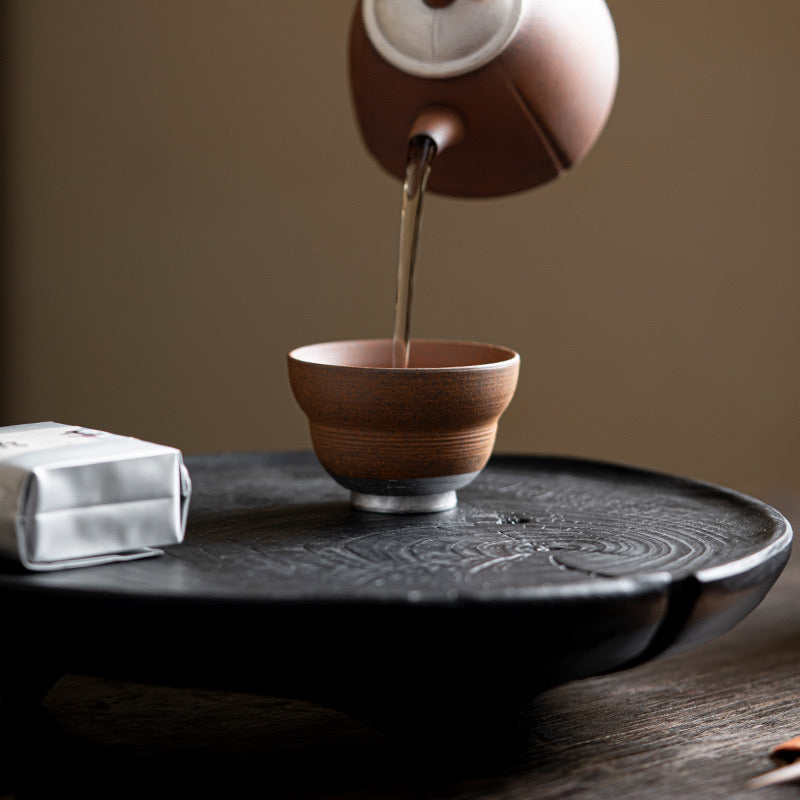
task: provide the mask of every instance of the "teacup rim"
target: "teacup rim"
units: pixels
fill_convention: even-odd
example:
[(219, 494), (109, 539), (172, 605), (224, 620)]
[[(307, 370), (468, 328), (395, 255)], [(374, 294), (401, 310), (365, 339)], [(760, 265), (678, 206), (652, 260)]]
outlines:
[(290, 360), (319, 367), (340, 370), (358, 370), (368, 372), (404, 373), (427, 373), (472, 370), (487, 370), (510, 366), (520, 361), (520, 354), (510, 347), (477, 341), (429, 338), (411, 340), (411, 344), (425, 344), (462, 345), (466, 347), (481, 347), (504, 352), (507, 357), (484, 363), (462, 365), (427, 367), (418, 367), (369, 366), (350, 364), (336, 364), (305, 358), (301, 355), (302, 351), (320, 347), (338, 345), (352, 345), (383, 343), (391, 344), (391, 339), (384, 337), (326, 341), (303, 345), (291, 350), (287, 355)]

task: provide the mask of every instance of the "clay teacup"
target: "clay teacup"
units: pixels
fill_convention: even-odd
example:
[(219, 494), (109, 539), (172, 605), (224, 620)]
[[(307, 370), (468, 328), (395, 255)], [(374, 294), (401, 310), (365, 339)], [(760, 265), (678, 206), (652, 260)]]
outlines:
[(457, 504), (456, 490), (465, 486), (479, 474), (491, 455), (499, 418), (508, 405), (516, 388), (520, 360), (518, 354), (505, 347), (470, 342), (413, 340), (408, 368), (393, 368), (391, 339), (332, 342), (301, 347), (288, 354), (290, 383), (298, 403), (308, 418), (313, 448), (322, 465), (338, 483), (351, 491), (352, 504), (359, 509), (388, 513), (410, 513), (444, 511)]

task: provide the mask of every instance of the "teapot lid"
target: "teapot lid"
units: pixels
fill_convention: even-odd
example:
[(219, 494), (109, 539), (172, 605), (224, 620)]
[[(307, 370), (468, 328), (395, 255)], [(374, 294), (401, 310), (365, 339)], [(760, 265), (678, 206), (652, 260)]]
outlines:
[(406, 73), (425, 78), (447, 78), (468, 73), (489, 62), (503, 51), (516, 32), (521, 20), (524, 0), (452, 0), (448, 3), (430, 3), (426, 0), (362, 0), (363, 22), (368, 36), (374, 47), (386, 61)]

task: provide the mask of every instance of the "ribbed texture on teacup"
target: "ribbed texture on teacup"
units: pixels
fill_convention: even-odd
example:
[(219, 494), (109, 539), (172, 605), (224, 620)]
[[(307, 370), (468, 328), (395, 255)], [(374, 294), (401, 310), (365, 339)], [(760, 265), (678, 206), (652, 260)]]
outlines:
[(310, 430), (314, 449), (322, 465), (333, 474), (350, 477), (389, 480), (446, 476), (477, 472), (484, 467), (492, 451), (497, 429), (497, 421), (467, 430), (438, 432), (420, 431), (355, 430), (311, 423)]

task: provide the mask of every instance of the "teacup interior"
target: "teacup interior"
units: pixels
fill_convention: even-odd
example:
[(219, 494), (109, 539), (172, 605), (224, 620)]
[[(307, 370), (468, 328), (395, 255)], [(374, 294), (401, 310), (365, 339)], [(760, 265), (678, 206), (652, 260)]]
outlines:
[[(501, 346), (467, 342), (436, 340), (412, 340), (408, 369), (426, 369), (464, 367), (498, 363), (516, 358), (514, 351)], [(298, 348), (290, 354), (292, 358), (304, 362), (327, 365), (384, 369), (392, 367), (392, 341), (388, 339), (375, 340), (359, 340), (323, 343)]]

